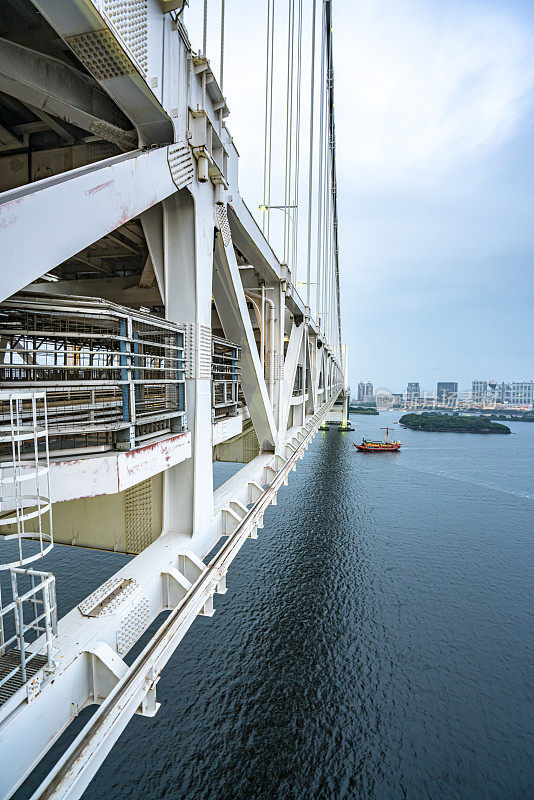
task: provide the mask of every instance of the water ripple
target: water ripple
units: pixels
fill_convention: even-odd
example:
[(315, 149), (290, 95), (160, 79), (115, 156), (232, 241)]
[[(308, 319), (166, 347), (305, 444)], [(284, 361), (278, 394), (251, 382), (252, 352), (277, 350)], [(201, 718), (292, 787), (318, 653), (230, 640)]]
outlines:
[[(533, 728), (527, 697), (532, 689), (528, 645), (533, 640), (531, 512), (512, 483), (488, 487), (510, 492), (505, 505), (498, 493), (479, 496), (459, 490), (458, 480), (478, 483), (482, 469), (489, 484), (525, 455), (524, 441), (516, 435), (513, 446), (481, 441), (479, 454), (419, 436), (415, 448), (390, 457), (358, 457), (349, 436), (333, 431), (319, 435), (266, 519), (258, 542), (247, 542), (228, 573), (229, 594), (217, 598), (214, 619), (198, 618), (164, 671), (157, 691), (162, 707), (155, 721), (135, 717), (84, 796), (88, 800), (190, 800), (310, 800), (422, 800), (525, 800), (534, 796), (532, 761)], [(379, 428), (380, 420), (365, 420), (368, 434)], [(530, 470), (534, 475), (534, 450), (530, 448)]]

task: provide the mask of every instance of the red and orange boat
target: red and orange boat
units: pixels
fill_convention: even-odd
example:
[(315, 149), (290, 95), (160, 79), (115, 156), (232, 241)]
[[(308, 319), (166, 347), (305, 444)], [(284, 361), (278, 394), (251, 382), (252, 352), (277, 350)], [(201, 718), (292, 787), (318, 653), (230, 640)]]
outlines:
[(389, 427), (380, 429), (386, 431), (386, 437), (385, 442), (379, 441), (370, 441), (363, 438), (361, 445), (355, 444), (355, 446), (359, 452), (393, 452), (398, 451), (401, 447), (401, 442), (389, 440)]

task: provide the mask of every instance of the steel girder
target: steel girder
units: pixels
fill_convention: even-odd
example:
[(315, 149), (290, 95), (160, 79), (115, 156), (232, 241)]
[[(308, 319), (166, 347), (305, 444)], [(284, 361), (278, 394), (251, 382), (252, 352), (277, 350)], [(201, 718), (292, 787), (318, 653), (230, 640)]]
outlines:
[(213, 282), (213, 291), (215, 303), (227, 337), (238, 344), (242, 349), (241, 368), (243, 392), (261, 449), (273, 449), (277, 440), (276, 424), (262, 369), (249, 315), (232, 241), (230, 234), (224, 235), (220, 231), (217, 235), (217, 262), (214, 269)]
[(0, 38), (0, 90), (43, 112), (47, 112), (76, 126), (114, 143), (122, 150), (129, 150), (136, 146), (137, 136), (135, 131), (122, 128), (120, 123), (124, 119), (117, 107), (101, 89), (93, 79), (71, 66), (52, 57), (7, 40)]
[(7, 298), (81, 250), (178, 190), (168, 166), (167, 147), (145, 152), (135, 151), (49, 178), (0, 194), (0, 242), (4, 263), (11, 267), (0, 271), (0, 300)]

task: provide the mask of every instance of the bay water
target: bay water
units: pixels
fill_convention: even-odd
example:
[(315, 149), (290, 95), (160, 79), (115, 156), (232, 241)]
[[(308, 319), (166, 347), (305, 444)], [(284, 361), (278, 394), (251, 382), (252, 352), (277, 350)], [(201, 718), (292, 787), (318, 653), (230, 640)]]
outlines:
[[(380, 428), (398, 421), (398, 413), (377, 416), (353, 415), (354, 433), (319, 432), (275, 506), (268, 511), (257, 541), (247, 541), (228, 574), (228, 594), (215, 597), (216, 616), (197, 619), (163, 672), (156, 692), (162, 705), (155, 719), (134, 718), (83, 796), (87, 800), (309, 800), (401, 800), (528, 800), (534, 797), (532, 675), (532, 646), (534, 639), (534, 424), (511, 422), (512, 436), (416, 432), (394, 428), (404, 445), (398, 454), (359, 454), (353, 442), (382, 435)], [(125, 562), (125, 557), (58, 547), (46, 563), (55, 572), (61, 613), (71, 608)], [(18, 800), (29, 797), (64, 743), (59, 743), (17, 794)], [(218, 483), (237, 468), (233, 465), (215, 465)], [(66, 735), (71, 738), (86, 720), (92, 708), (83, 712)]]

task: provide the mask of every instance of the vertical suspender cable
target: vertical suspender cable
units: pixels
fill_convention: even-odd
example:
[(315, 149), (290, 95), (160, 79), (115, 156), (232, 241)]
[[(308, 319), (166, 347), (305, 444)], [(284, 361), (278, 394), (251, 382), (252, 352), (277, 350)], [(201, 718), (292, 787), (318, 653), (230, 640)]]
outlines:
[[(328, 192), (327, 199), (327, 212), (325, 216), (324, 239), (325, 275), (325, 334), (328, 341), (329, 339), (330, 299), (330, 239), (331, 217), (331, 172), (328, 168), (327, 179)], [(330, 151), (328, 147), (327, 154), (327, 162), (329, 168), (330, 166)]]
[[(328, 314), (328, 237), (330, 213), (330, 203), (331, 199), (330, 188), (330, 171), (329, 167), (330, 159), (330, 153), (328, 145), (328, 136), (326, 133), (325, 138), (325, 149), (324, 153), (325, 165), (324, 183), (325, 187), (323, 224), (322, 237), (322, 253), (324, 274), (322, 291), (323, 293), (323, 333), (326, 333)], [(326, 91), (328, 94), (328, 86), (326, 86)]]
[(224, 41), (225, 19), (225, 0), (221, 0), (221, 37), (220, 60), (220, 87), (221, 93), (223, 92), (224, 60)]
[(294, 9), (294, 0), (288, 0), (288, 48), (287, 71), (286, 104), (285, 160), (284, 193), (284, 207), (283, 250), (283, 259), (284, 263), (288, 263), (288, 258), (290, 226), (290, 182), (292, 147), (292, 98), (293, 76), (293, 49)]
[[(207, 41), (207, 17), (208, 15), (207, 0), (204, 0), (203, 19), (203, 56), (206, 57)], [(202, 108), (205, 109), (206, 105), (205, 101), (206, 91), (206, 74), (205, 70), (202, 74), (201, 84), (202, 88)]]
[[(329, 258), (329, 242), (330, 220), (330, 207), (331, 199), (329, 193), (328, 198), (327, 213), (325, 221), (325, 238), (324, 245), (325, 267), (325, 332), (328, 339), (328, 332), (330, 308), (329, 303), (329, 269), (330, 265)], [(328, 186), (329, 184), (329, 177), (328, 179)]]
[(324, 97), (325, 93), (324, 80), (324, 56), (325, 50), (324, 9), (323, 7), (322, 20), (321, 70), (320, 99), (320, 121), (319, 144), (319, 170), (318, 199), (317, 244), (316, 277), (316, 311), (317, 321), (319, 325), (321, 310), (321, 284), (322, 276), (321, 241), (322, 217), (324, 201), (323, 184), (323, 160), (324, 138)]
[(267, 0), (266, 51), (266, 74), (265, 97), (265, 111), (264, 134), (264, 164), (263, 187), (262, 225), (263, 234), (265, 232), (266, 224), (267, 184), (267, 163), (268, 141), (268, 123), (269, 73), (270, 36), (270, 26), (271, 0)]
[(294, 204), (291, 199), (292, 193), (293, 156), (294, 144), (293, 136), (294, 102), (294, 49), (295, 41), (295, 0), (291, 0), (292, 21), (291, 28), (291, 75), (290, 98), (290, 121), (289, 144), (289, 159), (288, 182), (288, 204), (293, 206), (288, 213), (288, 232), (287, 241), (288, 263), (290, 259), (290, 251), (292, 231), (294, 224), (294, 219), (293, 215), (295, 211)]
[(331, 269), (330, 273), (331, 293), (331, 306), (330, 329), (330, 334), (329, 339), (331, 343), (332, 352), (335, 352), (334, 324), (335, 316), (335, 271), (334, 248), (334, 229), (333, 220), (332, 218), (330, 237), (330, 257)]
[(309, 182), (308, 205), (308, 237), (307, 260), (307, 281), (306, 306), (310, 305), (311, 258), (311, 226), (312, 222), (313, 180), (313, 171), (314, 117), (314, 102), (315, 88), (314, 83), (315, 61), (315, 46), (316, 0), (313, 0), (312, 9), (312, 27), (311, 50), (311, 78), (310, 101), (310, 134), (309, 157)]
[[(325, 108), (325, 137), (323, 154), (324, 160), (324, 184), (325, 198), (324, 196), (325, 207), (323, 217), (323, 229), (322, 233), (323, 237), (322, 245), (323, 249), (324, 279), (324, 296), (323, 314), (324, 322), (324, 330), (326, 330), (326, 325), (328, 310), (326, 303), (327, 301), (327, 283), (328, 279), (327, 266), (327, 246), (329, 225), (330, 203), (331, 198), (330, 191), (330, 153), (328, 143), (328, 132), (326, 114)], [(325, 74), (325, 105), (328, 106), (328, 80)]]
[(269, 100), (269, 136), (268, 159), (267, 188), (267, 239), (269, 239), (270, 228), (271, 194), (272, 155), (272, 128), (273, 106), (273, 86), (274, 64), (274, 46), (275, 12), (275, 4), (276, 0), (272, 0), (271, 27), (271, 39), (270, 48), (271, 52), (270, 67)]
[(295, 158), (294, 205), (293, 246), (293, 268), (294, 270), (293, 283), (297, 285), (298, 271), (298, 234), (299, 212), (299, 194), (300, 172), (300, 139), (301, 117), (301, 87), (302, 65), (302, 0), (299, 0), (299, 11), (297, 31), (297, 57), (296, 100), (295, 143)]

